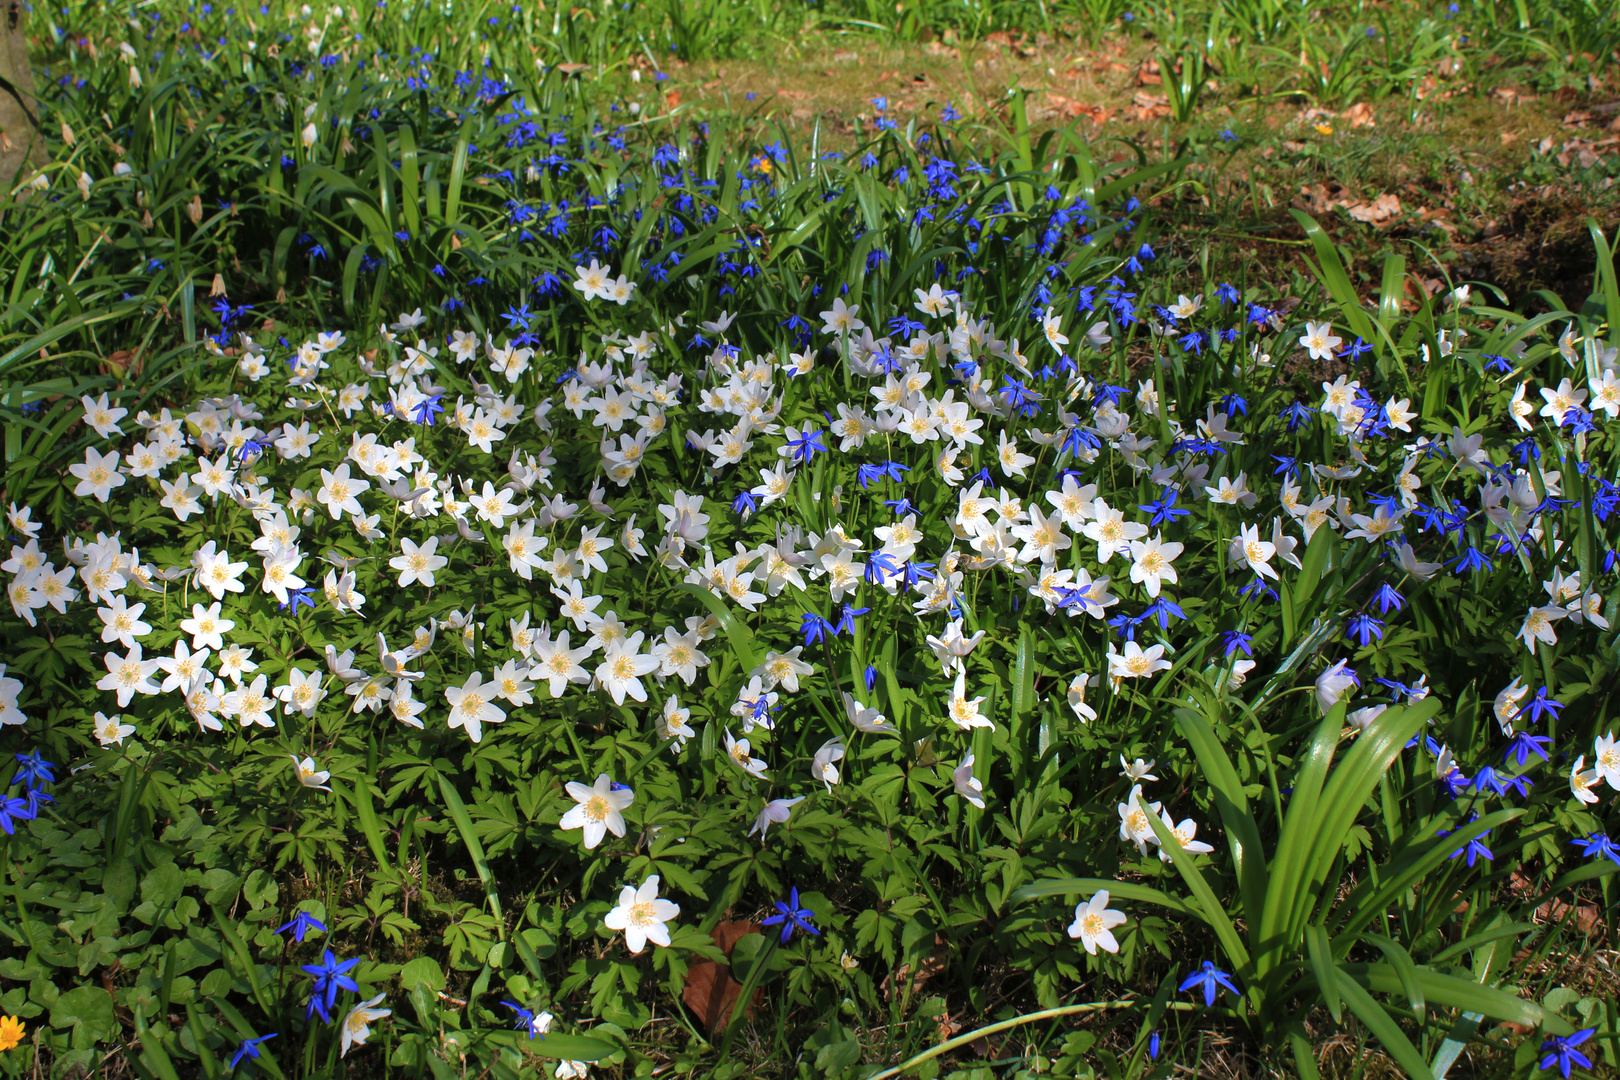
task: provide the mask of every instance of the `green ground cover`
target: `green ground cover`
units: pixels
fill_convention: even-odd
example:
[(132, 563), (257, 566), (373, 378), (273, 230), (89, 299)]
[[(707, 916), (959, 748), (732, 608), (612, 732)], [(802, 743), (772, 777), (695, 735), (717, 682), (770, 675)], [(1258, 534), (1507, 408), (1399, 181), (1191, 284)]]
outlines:
[(774, 3), (656, 5), (87, 5), (30, 13), (47, 162), (0, 202), (0, 394), (7, 531), (0, 685), (0, 1073), (17, 1075), (1024, 1077), (1614, 1075), (1620, 1056), (1613, 958), (1616, 588), (1620, 280), (1614, 271), (1617, 15), (1599, 3), (1459, 5)]

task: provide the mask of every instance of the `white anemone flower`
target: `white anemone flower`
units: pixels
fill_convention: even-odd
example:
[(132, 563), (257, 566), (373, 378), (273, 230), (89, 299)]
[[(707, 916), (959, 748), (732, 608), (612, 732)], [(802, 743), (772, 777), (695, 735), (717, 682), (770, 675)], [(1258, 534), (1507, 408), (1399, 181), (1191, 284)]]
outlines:
[(604, 925), (611, 930), (623, 930), (627, 947), (633, 953), (638, 953), (645, 949), (648, 941), (667, 948), (671, 943), (667, 923), (680, 915), (679, 905), (657, 896), (660, 880), (659, 875), (651, 875), (638, 889), (627, 885), (621, 890), (618, 905), (604, 917)]
[(1121, 925), (1128, 920), (1122, 912), (1108, 908), (1110, 897), (1108, 890), (1099, 890), (1089, 901), (1078, 905), (1075, 910), (1075, 920), (1068, 928), (1069, 936), (1080, 940), (1088, 954), (1095, 955), (1099, 947), (1110, 953), (1118, 953), (1119, 946), (1111, 931), (1113, 927)]
[(365, 1045), (370, 1034), (370, 1024), (390, 1015), (393, 1010), (375, 1007), (387, 996), (380, 994), (356, 1005), (346, 1016), (342, 1025), (341, 1046), (340, 1057), (344, 1057), (352, 1047)]
[(625, 836), (626, 826), (621, 812), (634, 801), (634, 793), (630, 788), (615, 785), (609, 776), (601, 773), (591, 787), (577, 782), (569, 782), (566, 786), (567, 793), (578, 804), (566, 812), (558, 823), (563, 830), (583, 829), (584, 847), (593, 849), (600, 844), (608, 831), (617, 837)]

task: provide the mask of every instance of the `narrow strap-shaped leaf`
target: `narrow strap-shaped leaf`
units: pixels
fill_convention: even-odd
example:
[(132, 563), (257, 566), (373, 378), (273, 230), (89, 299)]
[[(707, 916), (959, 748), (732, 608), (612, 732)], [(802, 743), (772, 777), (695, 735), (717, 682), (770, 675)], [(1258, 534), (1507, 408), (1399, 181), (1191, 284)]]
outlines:
[(500, 902), (497, 883), (469, 814), (457, 791), (443, 773), (437, 773), (440, 790), (446, 809), (455, 824), (472, 859), (484, 888), (492, 913), (495, 917), (500, 940), (505, 941), (507, 937), (507, 930)]
[(1253, 921), (1264, 907), (1267, 867), (1257, 823), (1250, 810), (1241, 780), (1211, 725), (1199, 711), (1184, 707), (1174, 710), (1176, 722), (1198, 760), (1224, 827), (1238, 877), (1245, 917)]
[(1439, 843), (1420, 835), (1413, 838), (1410, 847), (1417, 849), (1416, 854), (1403, 855), (1401, 861), (1380, 867), (1377, 875), (1357, 886), (1337, 910), (1336, 918), (1341, 918), (1340, 934), (1355, 934), (1381, 915), (1415, 882), (1446, 861), (1457, 848), (1487, 831), (1523, 815), (1524, 809), (1515, 808), (1497, 811), (1460, 827)]
[(1170, 856), (1172, 863), (1187, 885), (1204, 914), (1204, 920), (1215, 933), (1230, 963), (1252, 988), (1253, 974), (1249, 951), (1210, 886), (1193, 863), (1193, 856), (1183, 848), (1173, 832), (1156, 813), (1149, 808), (1144, 796), (1138, 796), (1138, 806), (1146, 816), (1160, 844)]
[(1339, 980), (1327, 934), (1320, 924), (1306, 927), (1305, 938), (1309, 963), (1319, 983), (1319, 988), (1325, 1003), (1335, 1023), (1342, 1023), (1341, 996), (1339, 992)]
[(1109, 891), (1111, 898), (1153, 904), (1179, 914), (1187, 915), (1203, 920), (1203, 914), (1196, 906), (1161, 890), (1137, 884), (1099, 878), (1065, 878), (1043, 880), (1015, 889), (1008, 897), (1010, 904), (1019, 904), (1030, 900), (1054, 896), (1079, 896), (1105, 889)]
[(369, 787), (363, 777), (351, 789), (336, 780), (329, 781), (335, 793), (353, 805), (367, 843), (380, 868), (386, 870), (391, 866)]
[(1361, 986), (1351, 979), (1340, 979), (1337, 986), (1351, 1009), (1379, 1040), (1384, 1049), (1411, 1080), (1433, 1080), (1433, 1075), (1426, 1060), (1380, 1003)]
[(1340, 702), (1322, 719), (1294, 779), (1294, 786), (1277, 845), (1277, 855), (1272, 864), (1265, 899), (1258, 921), (1258, 933), (1250, 936), (1256, 943), (1256, 974), (1263, 976), (1280, 962), (1281, 954), (1291, 948), (1282, 936), (1298, 892), (1302, 890), (1311, 830), (1315, 827), (1317, 802), (1344, 722), (1347, 707)]
[[(1418, 976), (1427, 1003), (1441, 1007), (1477, 1012), (1485, 1016), (1534, 1028), (1543, 1026), (1554, 1035), (1568, 1035), (1575, 1030), (1564, 1018), (1534, 1002), (1498, 988), (1483, 986), (1472, 980), (1437, 972), (1427, 967), (1419, 967)], [(1400, 979), (1388, 964), (1344, 964), (1338, 969), (1347, 978), (1372, 991), (1382, 993), (1402, 993)]]
[(267, 1016), (275, 1014), (269, 995), (259, 981), (257, 967), (244, 941), (221, 907), (213, 904), (212, 909), (216, 923), (225, 939), (251, 990), (255, 1001)]
[(728, 643), (745, 672), (759, 666), (762, 660), (757, 641), (751, 629), (738, 620), (733, 612), (711, 591), (685, 582), (675, 584), (674, 588), (691, 594), (703, 603), (714, 615), (725, 631)]
[(1391, 938), (1384, 935), (1368, 933), (1360, 935), (1358, 940), (1365, 941), (1380, 949), (1399, 979), (1408, 1002), (1420, 1024), (1426, 1020), (1426, 1000), (1422, 987), (1417, 965), (1407, 950)]
[(1433, 696), (1413, 706), (1399, 706), (1388, 709), (1363, 731), (1327, 783), (1313, 821), (1300, 839), (1309, 847), (1303, 866), (1300, 887), (1294, 894), (1288, 926), (1294, 935), (1310, 920), (1314, 903), (1326, 890), (1324, 886), (1332, 865), (1342, 852), (1345, 839), (1380, 778), (1413, 735), (1438, 711), (1440, 702)]

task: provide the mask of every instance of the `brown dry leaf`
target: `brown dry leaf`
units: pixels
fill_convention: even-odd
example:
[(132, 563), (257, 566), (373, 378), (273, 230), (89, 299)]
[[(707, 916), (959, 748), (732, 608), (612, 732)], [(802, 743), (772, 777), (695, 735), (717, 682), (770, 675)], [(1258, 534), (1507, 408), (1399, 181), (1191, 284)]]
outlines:
[(1498, 137), (1500, 142), (1505, 145), (1509, 144), (1517, 140), (1519, 136), (1516, 132), (1501, 132)]
[(1150, 94), (1143, 91), (1139, 91), (1133, 95), (1131, 110), (1133, 116), (1140, 121), (1150, 121), (1171, 115), (1167, 96)]
[(1504, 87), (1498, 87), (1493, 90), (1491, 96), (1507, 106), (1516, 106), (1534, 100), (1533, 96), (1522, 93), (1516, 90)]
[[(921, 960), (918, 966), (913, 991), (920, 991), (926, 982), (946, 969), (950, 951), (942, 935), (936, 934), (936, 943), (930, 953)], [(892, 1001), (896, 989), (904, 989), (911, 977), (911, 965), (902, 964), (883, 980), (880, 987)]]
[(115, 351), (105, 358), (104, 366), (113, 369), (118, 375), (123, 375), (135, 360), (137, 355), (133, 350), (124, 349)]
[(1098, 124), (1104, 123), (1113, 114), (1113, 110), (1094, 105), (1090, 105), (1056, 93), (1048, 91), (1045, 96), (1047, 105), (1054, 113), (1068, 119), (1085, 117)]
[(681, 95), (679, 91), (672, 89), (665, 96), (668, 107), (673, 108), (678, 107), (681, 102)]
[[(700, 1020), (711, 1035), (725, 1030), (741, 990), (741, 985), (732, 978), (729, 965), (701, 958), (690, 965), (682, 995), (684, 1003)], [(748, 934), (761, 932), (758, 923), (741, 921), (723, 921), (714, 928), (712, 937), (716, 945), (729, 957), (737, 941)], [(756, 990), (754, 1001), (749, 1003), (746, 1011), (750, 1012), (762, 993)]]
[(961, 58), (960, 49), (935, 41), (931, 41), (924, 46), (923, 51), (926, 55), (957, 60)]
[(779, 97), (791, 100), (805, 100), (811, 97), (810, 92), (798, 90), (778, 89), (775, 94)]
[(1340, 114), (1340, 118), (1351, 128), (1358, 128), (1375, 126), (1375, 120), (1371, 106), (1364, 102), (1353, 105)]
[(1373, 202), (1359, 202), (1347, 204), (1347, 209), (1352, 219), (1365, 223), (1376, 225), (1386, 224), (1401, 212), (1401, 204), (1397, 196), (1388, 193), (1379, 195)]
[(1142, 61), (1135, 74), (1135, 81), (1137, 86), (1154, 85), (1162, 85), (1162, 76), (1160, 67), (1157, 61), (1151, 58)]

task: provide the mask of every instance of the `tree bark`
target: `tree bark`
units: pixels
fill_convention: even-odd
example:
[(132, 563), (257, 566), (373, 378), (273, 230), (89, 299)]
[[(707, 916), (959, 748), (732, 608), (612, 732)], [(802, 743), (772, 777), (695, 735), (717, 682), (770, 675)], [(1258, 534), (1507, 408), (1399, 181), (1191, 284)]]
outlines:
[(39, 121), (39, 104), (34, 92), (34, 82), (29, 59), (26, 32), (27, 13), (23, 0), (0, 0), (0, 193), (9, 192), (17, 180), (46, 163), (48, 158)]

